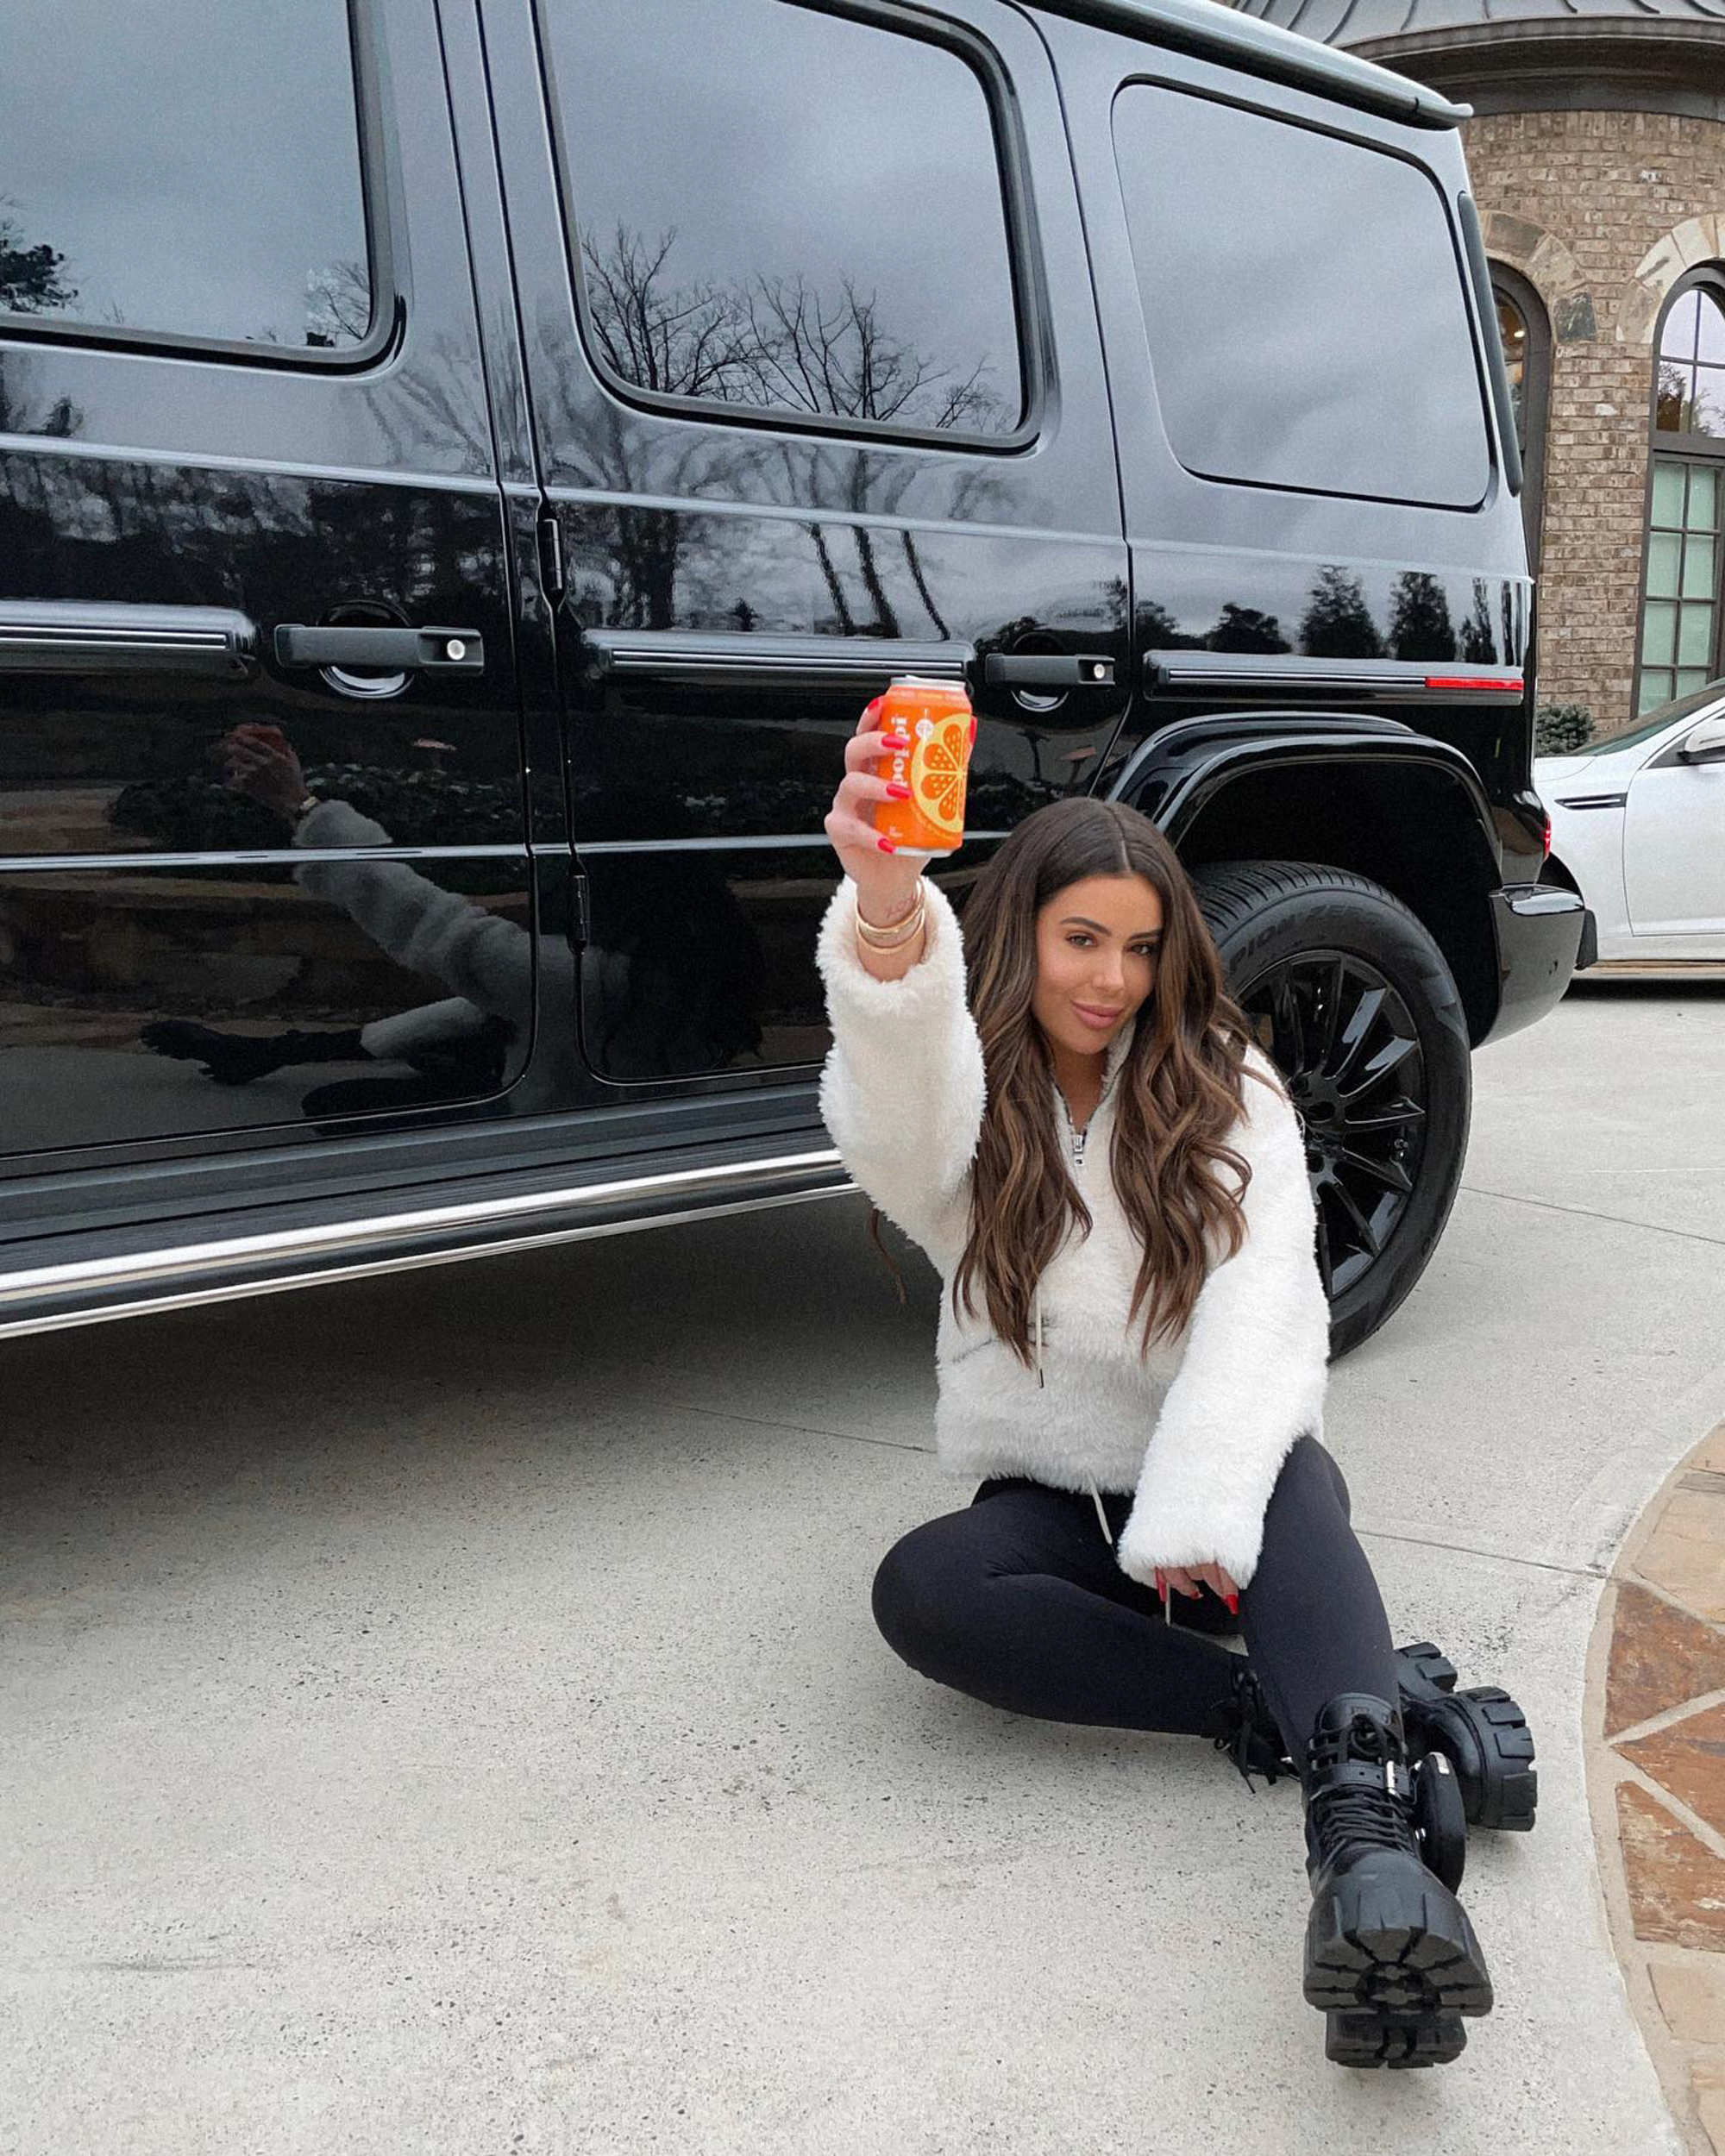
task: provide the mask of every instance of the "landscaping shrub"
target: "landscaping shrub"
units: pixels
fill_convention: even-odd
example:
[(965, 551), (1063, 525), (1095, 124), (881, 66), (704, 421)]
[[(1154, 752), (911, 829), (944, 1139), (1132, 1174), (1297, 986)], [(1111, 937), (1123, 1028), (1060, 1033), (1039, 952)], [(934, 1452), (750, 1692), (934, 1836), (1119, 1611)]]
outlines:
[(1534, 754), (1539, 755), (1560, 755), (1572, 753), (1594, 737), (1595, 725), (1589, 706), (1571, 703), (1546, 705), (1536, 711)]

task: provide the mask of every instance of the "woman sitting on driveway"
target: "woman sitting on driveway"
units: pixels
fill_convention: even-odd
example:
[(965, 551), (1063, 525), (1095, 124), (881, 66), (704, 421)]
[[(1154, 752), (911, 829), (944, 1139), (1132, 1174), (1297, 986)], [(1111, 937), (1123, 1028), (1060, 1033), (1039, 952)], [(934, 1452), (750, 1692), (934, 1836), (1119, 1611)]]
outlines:
[[(818, 942), (833, 1040), (821, 1091), (826, 1124), (856, 1182), (928, 1255), (941, 1276), (937, 1451), (948, 1472), (982, 1481), (969, 1505), (906, 1533), (878, 1568), (874, 1613), (894, 1650), (923, 1675), (1007, 1711), (1075, 1723), (1213, 1737), (1247, 1773), (1295, 1770), (1302, 1783), (1312, 1903), (1305, 1947), (1304, 1996), (1328, 2015), (1327, 2056), (1351, 2066), (1419, 2066), (1453, 2059), (1493, 1996), (1479, 1943), (1457, 1897), (1468, 1819), (1530, 1827), (1535, 1783), (1524, 1717), (1501, 1690), (1454, 1693), (1455, 1672), (1430, 1645), (1395, 1651), (1375, 1577), (1350, 1524), (1346, 1483), (1320, 1441), (1329, 1328), (1301, 1127), (1278, 1078), (1232, 1000), (1187, 874), (1156, 825), (1127, 806), (1074, 798), (1029, 816), (975, 877), (961, 930), (946, 897), (875, 834), (876, 763), (889, 749), (869, 708), (825, 827), (845, 870)], [(1212, 1635), (1239, 1632), (1244, 1657)]]

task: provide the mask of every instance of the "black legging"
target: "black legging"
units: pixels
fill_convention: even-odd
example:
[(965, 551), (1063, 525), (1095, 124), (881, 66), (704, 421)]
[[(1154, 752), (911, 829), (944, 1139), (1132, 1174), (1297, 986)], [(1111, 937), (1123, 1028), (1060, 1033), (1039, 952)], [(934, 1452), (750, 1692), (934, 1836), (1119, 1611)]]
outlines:
[[(897, 1654), (925, 1677), (1007, 1711), (1074, 1723), (1198, 1735), (1220, 1734), (1232, 1654), (1206, 1633), (1232, 1633), (1236, 1623), (1208, 1589), (1200, 1601), (1174, 1596), (1174, 1622), (1164, 1623), (1159, 1597), (1120, 1570), (1113, 1550), (1132, 1504), (1131, 1494), (1103, 1495), (1113, 1539), (1105, 1542), (1093, 1499), (1019, 1476), (985, 1481), (966, 1509), (934, 1518), (907, 1532), (888, 1551), (875, 1574), (872, 1601), (877, 1625)], [(1290, 1450), (1267, 1507), (1258, 1569), (1240, 1596), (1238, 1630), (1292, 1756), (1299, 1761), (1323, 1703), (1343, 1691), (1365, 1692), (1396, 1702), (1396, 1679), (1389, 1624), (1370, 1564), (1350, 1526), (1347, 1487), (1333, 1457), (1308, 1435)]]

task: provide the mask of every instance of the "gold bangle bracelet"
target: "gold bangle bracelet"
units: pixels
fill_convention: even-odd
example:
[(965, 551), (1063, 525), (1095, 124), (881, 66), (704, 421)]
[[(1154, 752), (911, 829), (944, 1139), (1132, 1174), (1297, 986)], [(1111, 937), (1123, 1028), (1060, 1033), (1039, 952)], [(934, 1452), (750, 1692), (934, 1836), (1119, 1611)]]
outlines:
[(904, 931), (894, 933), (890, 937), (878, 937), (859, 928), (859, 941), (867, 948), (886, 953), (906, 948), (921, 934), (925, 924), (919, 915)]
[(875, 932), (888, 933), (907, 924), (922, 908), (925, 898), (925, 887), (922, 879), (919, 875), (913, 893), (900, 915), (887, 922), (879, 924), (869, 922), (861, 914), (860, 896), (854, 895), (853, 899), (858, 920), (865, 927)]
[(859, 939), (871, 949), (889, 951), (906, 946), (924, 927), (925, 908), (919, 893), (907, 917), (901, 921), (886, 928), (876, 927), (865, 920), (858, 909), (856, 914), (856, 927)]

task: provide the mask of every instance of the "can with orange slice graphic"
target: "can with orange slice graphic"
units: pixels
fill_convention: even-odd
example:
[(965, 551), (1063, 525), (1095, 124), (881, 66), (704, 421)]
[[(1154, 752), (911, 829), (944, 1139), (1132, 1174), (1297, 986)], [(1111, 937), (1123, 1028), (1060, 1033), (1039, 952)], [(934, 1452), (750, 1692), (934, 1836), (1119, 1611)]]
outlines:
[(877, 724), (881, 731), (907, 737), (909, 746), (880, 759), (875, 775), (909, 787), (909, 799), (881, 803), (875, 807), (875, 830), (904, 857), (924, 858), (954, 851), (962, 844), (968, 766), (976, 724), (967, 693), (961, 684), (913, 676), (895, 677), (879, 705)]

